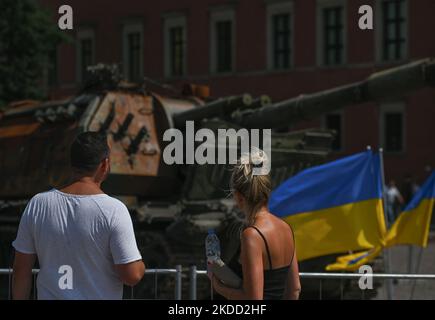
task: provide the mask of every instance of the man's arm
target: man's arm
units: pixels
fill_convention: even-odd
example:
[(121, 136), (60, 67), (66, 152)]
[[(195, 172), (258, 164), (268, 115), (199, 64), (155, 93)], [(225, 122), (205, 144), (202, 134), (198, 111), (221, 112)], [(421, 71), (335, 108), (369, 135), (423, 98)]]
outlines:
[(12, 294), (14, 300), (25, 300), (29, 299), (31, 289), (32, 285), (32, 269), (34, 265), (36, 258), (36, 254), (26, 254), (16, 251), (13, 268), (13, 275)]
[(130, 263), (124, 264), (117, 264), (116, 263), (115, 268), (122, 282), (126, 285), (130, 286), (134, 286), (141, 280), (145, 273), (145, 266), (143, 262), (144, 261), (138, 260), (140, 261), (135, 261)]
[(113, 219), (111, 227), (110, 248), (112, 254), (116, 272), (117, 272), (121, 281), (126, 285), (133, 286), (137, 284), (142, 278), (145, 272), (145, 266), (137, 246), (132, 221), (129, 213), (125, 205), (121, 204)]

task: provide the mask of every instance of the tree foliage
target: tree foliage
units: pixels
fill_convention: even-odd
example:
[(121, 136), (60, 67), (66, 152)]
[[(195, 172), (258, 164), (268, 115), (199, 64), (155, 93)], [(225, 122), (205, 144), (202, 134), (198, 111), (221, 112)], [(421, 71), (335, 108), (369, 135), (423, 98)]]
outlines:
[(14, 100), (27, 99), (38, 99), (43, 97), (43, 93), (41, 89), (41, 81), (44, 69), (48, 66), (50, 62), (48, 58), (62, 40), (66, 39), (61, 30), (58, 29), (56, 20), (52, 19), (48, 11), (40, 7), (36, 0), (0, 0), (0, 107)]

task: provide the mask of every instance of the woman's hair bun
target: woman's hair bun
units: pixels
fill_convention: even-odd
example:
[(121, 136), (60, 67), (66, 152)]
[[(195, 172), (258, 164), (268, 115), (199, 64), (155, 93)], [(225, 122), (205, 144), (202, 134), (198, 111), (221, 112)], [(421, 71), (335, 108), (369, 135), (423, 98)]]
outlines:
[(255, 219), (256, 214), (261, 207), (267, 205), (271, 188), (271, 183), (269, 175), (269, 168), (270, 164), (266, 153), (258, 148), (252, 148), (251, 152), (242, 154), (237, 164), (234, 166), (231, 179), (231, 189), (240, 193), (246, 199), (247, 220), (249, 224), (253, 224)]
[(242, 154), (239, 161), (238, 165), (242, 165), (246, 166), (245, 174), (254, 174), (253, 168), (257, 169), (255, 172), (256, 175), (268, 175), (270, 170), (268, 170), (270, 163), (267, 154), (262, 150), (256, 147), (252, 147), (251, 152)]

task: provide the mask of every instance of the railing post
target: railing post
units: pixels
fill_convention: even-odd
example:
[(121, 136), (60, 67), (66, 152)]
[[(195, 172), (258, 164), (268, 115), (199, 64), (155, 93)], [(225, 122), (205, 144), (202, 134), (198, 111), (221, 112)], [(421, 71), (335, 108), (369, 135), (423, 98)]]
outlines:
[(320, 277), (319, 286), (319, 300), (322, 300), (322, 280)]
[(8, 299), (11, 300), (12, 300), (12, 272), (13, 272), (11, 268), (9, 266), (8, 277)]
[(344, 289), (343, 278), (340, 278), (340, 300), (344, 300)]
[(155, 291), (154, 292), (154, 297), (156, 301), (158, 297), (158, 275), (157, 268), (154, 272), (154, 278), (155, 276), (154, 283), (154, 287)]
[(195, 265), (191, 265), (189, 271), (190, 272), (189, 279), (189, 299), (192, 300), (197, 300), (197, 268)]
[(36, 290), (37, 286), (36, 282), (37, 274), (32, 271), (33, 283), (33, 296), (34, 300), (37, 300), (37, 292)]
[(176, 271), (175, 288), (175, 300), (181, 300), (182, 296), (182, 267), (181, 265), (177, 265), (176, 267)]

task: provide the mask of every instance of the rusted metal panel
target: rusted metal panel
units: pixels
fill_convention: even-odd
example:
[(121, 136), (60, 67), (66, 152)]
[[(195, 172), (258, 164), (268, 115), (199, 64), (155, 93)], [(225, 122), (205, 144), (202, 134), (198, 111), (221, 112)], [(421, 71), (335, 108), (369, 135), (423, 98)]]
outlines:
[[(89, 131), (99, 131), (104, 124), (110, 122), (107, 128), (109, 143), (111, 146), (111, 170), (112, 174), (120, 174), (140, 176), (157, 176), (158, 174), (161, 152), (155, 126), (153, 111), (152, 97), (138, 94), (120, 93), (109, 93), (101, 103), (89, 126)], [(142, 139), (136, 139), (141, 130), (145, 133)], [(136, 140), (137, 148), (131, 149), (132, 143)]]
[(32, 123), (30, 124), (25, 124), (13, 125), (2, 127), (0, 127), (0, 139), (3, 138), (13, 137), (18, 136), (22, 136), (29, 135), (36, 131), (39, 127), (41, 125), (38, 123)]

